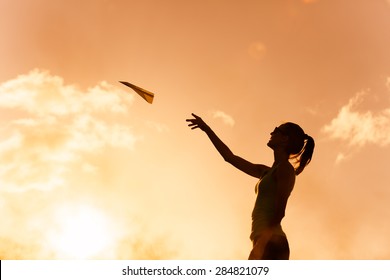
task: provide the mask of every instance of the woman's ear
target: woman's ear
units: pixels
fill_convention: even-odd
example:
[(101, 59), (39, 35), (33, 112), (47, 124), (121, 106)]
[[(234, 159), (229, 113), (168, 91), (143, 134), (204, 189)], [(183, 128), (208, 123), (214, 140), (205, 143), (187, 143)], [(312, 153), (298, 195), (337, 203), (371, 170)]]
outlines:
[(281, 135), (281, 141), (285, 144), (287, 144), (289, 141), (289, 136), (285, 135)]

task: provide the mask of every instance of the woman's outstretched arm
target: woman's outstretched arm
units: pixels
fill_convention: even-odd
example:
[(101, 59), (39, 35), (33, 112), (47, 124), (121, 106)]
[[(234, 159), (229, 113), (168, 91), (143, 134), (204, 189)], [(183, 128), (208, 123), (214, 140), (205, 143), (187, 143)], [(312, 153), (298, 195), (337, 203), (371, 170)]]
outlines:
[(261, 178), (264, 174), (264, 173), (270, 168), (266, 166), (261, 164), (254, 164), (232, 153), (228, 146), (223, 143), (220, 139), (214, 132), (202, 119), (202, 118), (194, 114), (191, 115), (195, 118), (185, 120), (190, 123), (187, 125), (193, 129), (199, 128), (205, 132), (215, 147), (224, 159), (224, 160), (240, 170), (252, 176), (257, 178)]

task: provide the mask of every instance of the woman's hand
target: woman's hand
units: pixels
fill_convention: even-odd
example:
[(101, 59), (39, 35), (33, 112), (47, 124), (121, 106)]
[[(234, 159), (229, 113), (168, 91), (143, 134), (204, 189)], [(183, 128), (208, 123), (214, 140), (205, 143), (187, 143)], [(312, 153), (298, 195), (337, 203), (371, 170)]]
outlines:
[(186, 119), (187, 122), (189, 122), (188, 126), (192, 128), (190, 129), (194, 129), (199, 128), (204, 131), (208, 128), (208, 126), (202, 119), (202, 118), (192, 113), (192, 117), (193, 115), (194, 119)]

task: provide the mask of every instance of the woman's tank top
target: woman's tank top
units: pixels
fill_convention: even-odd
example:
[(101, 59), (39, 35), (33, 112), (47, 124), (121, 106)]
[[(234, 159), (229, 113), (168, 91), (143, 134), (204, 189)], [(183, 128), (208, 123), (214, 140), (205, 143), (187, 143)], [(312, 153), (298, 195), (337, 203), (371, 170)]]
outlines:
[[(277, 188), (276, 183), (273, 174), (278, 166), (275, 166), (270, 169), (258, 182), (255, 189), (257, 196), (252, 214), (252, 229), (250, 237), (252, 241), (257, 237), (267, 228), (268, 228), (273, 218), (276, 213), (276, 207), (275, 202), (277, 194)], [(275, 230), (274, 234), (285, 236), (285, 234), (282, 229), (280, 223)]]

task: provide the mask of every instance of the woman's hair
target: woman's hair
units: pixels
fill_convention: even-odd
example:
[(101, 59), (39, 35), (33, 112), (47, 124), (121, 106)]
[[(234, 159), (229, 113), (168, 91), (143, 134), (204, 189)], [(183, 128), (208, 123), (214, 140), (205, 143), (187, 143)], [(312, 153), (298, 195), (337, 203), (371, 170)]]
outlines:
[(299, 175), (310, 162), (313, 154), (315, 143), (313, 138), (305, 133), (301, 127), (294, 123), (288, 122), (281, 125), (280, 128), (283, 132), (283, 134), (287, 135), (289, 138), (287, 146), (287, 152), (290, 156), (290, 159), (295, 159), (298, 166), (295, 169), (296, 175)]

